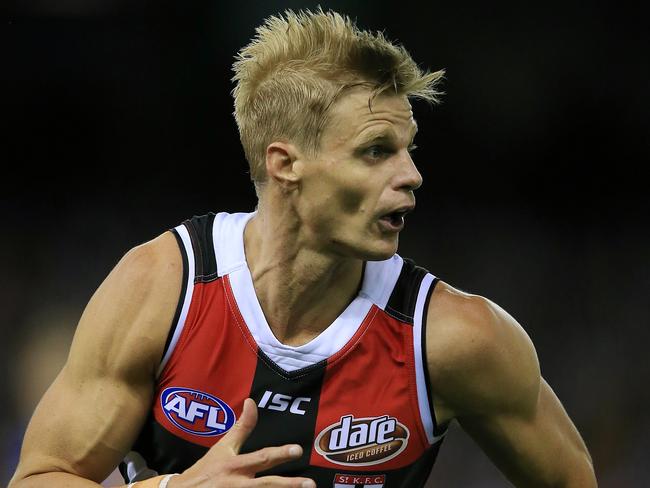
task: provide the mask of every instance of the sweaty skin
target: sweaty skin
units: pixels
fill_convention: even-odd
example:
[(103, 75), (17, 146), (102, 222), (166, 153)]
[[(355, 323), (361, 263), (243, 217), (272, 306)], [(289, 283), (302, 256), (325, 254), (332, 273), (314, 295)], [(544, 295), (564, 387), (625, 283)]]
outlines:
[[(406, 96), (381, 95), (368, 104), (371, 93), (361, 88), (350, 91), (334, 105), (330, 124), (325, 128), (315, 158), (290, 141), (276, 141), (267, 146), (266, 165), (269, 178), (261, 194), (257, 214), (248, 224), (244, 233), (245, 252), (257, 295), (271, 329), (280, 341), (291, 346), (307, 343), (328, 327), (355, 296), (362, 278), (363, 261), (387, 259), (396, 252), (401, 218), (394, 215), (413, 208), (415, 190), (423, 183), (409, 152), (417, 128)], [(155, 376), (181, 287), (181, 257), (173, 235), (167, 233), (127, 254), (91, 299), (79, 324), (66, 366), (43, 398), (29, 425), (17, 471), (9, 487), (95, 487), (119, 462), (135, 440), (150, 407)], [(456, 418), (511, 481), (519, 487), (591, 488), (597, 485), (586, 446), (553, 392), (541, 377), (534, 346), (522, 328), (505, 311), (485, 298), (466, 294), (441, 281), (430, 299), (427, 327), (427, 359), (437, 420), (444, 424)], [(241, 456), (237, 451), (256, 423), (255, 403), (249, 401), (236, 426), (195, 465), (169, 482), (168, 488), (216, 488), (225, 486), (314, 487), (313, 482), (302, 478), (268, 477), (253, 479), (255, 473), (300, 456), (300, 446), (277, 446)]]

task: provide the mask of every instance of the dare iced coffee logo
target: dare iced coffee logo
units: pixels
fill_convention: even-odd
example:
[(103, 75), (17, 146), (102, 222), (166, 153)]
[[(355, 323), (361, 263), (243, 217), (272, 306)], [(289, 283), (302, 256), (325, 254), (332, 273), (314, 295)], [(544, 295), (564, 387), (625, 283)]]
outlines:
[(319, 433), (315, 441), (314, 446), (317, 452), (328, 460), (334, 463), (347, 466), (366, 466), (379, 464), (395, 457), (407, 447), (409, 432), (405, 425), (401, 424), (396, 418), (386, 415), (378, 417), (355, 418), (351, 415), (341, 417), (339, 422), (329, 426)]

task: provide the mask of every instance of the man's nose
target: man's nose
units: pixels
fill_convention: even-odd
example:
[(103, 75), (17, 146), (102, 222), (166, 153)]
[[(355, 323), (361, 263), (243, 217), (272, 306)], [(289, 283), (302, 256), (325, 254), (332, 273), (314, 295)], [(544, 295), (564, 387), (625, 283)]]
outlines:
[(400, 159), (399, 165), (400, 171), (399, 169), (398, 183), (397, 185), (399, 189), (405, 189), (409, 191), (414, 191), (422, 185), (423, 179), (414, 162), (409, 152), (404, 150), (404, 154)]

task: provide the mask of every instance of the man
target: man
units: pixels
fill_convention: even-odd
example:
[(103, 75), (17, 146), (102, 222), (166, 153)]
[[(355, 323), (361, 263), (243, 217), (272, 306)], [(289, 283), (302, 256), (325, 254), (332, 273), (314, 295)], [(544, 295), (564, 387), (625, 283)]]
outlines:
[(398, 237), (422, 179), (409, 155), (417, 128), (408, 98), (436, 101), (436, 85), (443, 72), (422, 73), (406, 51), (377, 34), (361, 31), (340, 14), (317, 11), (269, 18), (235, 63), (235, 115), (259, 199), (255, 214), (221, 214), (197, 217), (126, 254), (97, 291), (82, 316), (66, 366), (42, 400), (30, 423), (12, 488), (96, 486), (121, 461), (121, 473), (134, 487), (412, 487), (424, 485), (449, 423), (456, 418), (515, 485), (525, 487), (594, 487), (596, 483), (587, 448), (549, 386), (541, 378), (534, 347), (521, 327), (503, 310), (485, 298), (462, 293), (396, 254)]

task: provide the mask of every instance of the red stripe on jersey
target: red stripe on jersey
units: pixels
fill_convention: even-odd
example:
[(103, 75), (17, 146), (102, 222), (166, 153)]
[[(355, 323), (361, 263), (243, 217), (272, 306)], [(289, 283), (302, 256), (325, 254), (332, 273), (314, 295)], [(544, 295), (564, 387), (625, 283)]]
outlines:
[(350, 347), (346, 347), (345, 361), (338, 361), (338, 354), (329, 359), (324, 379), (315, 433), (315, 442), (310, 461), (311, 465), (340, 469), (343, 465), (352, 470), (369, 471), (400, 468), (415, 462), (429, 446), (424, 433), (417, 404), (417, 399), (414, 364), (412, 326), (394, 319), (373, 305), (370, 323), (357, 332), (364, 340), (350, 340)]
[[(201, 437), (185, 431), (170, 421), (163, 410), (160, 397), (166, 388), (185, 388), (199, 391), (218, 398), (227, 404), (238, 415), (242, 412), (244, 398), (248, 397), (257, 362), (256, 349), (241, 346), (245, 343), (239, 330), (228, 330), (241, 328), (233, 316), (228, 290), (227, 277), (212, 282), (195, 284), (191, 304), (185, 324), (177, 345), (159, 379), (153, 408), (155, 419), (171, 433), (190, 442), (210, 447), (220, 439), (221, 435)], [(196, 409), (194, 415), (198, 422), (206, 422), (207, 412), (197, 414)], [(190, 402), (192, 397), (187, 397), (185, 401)]]

